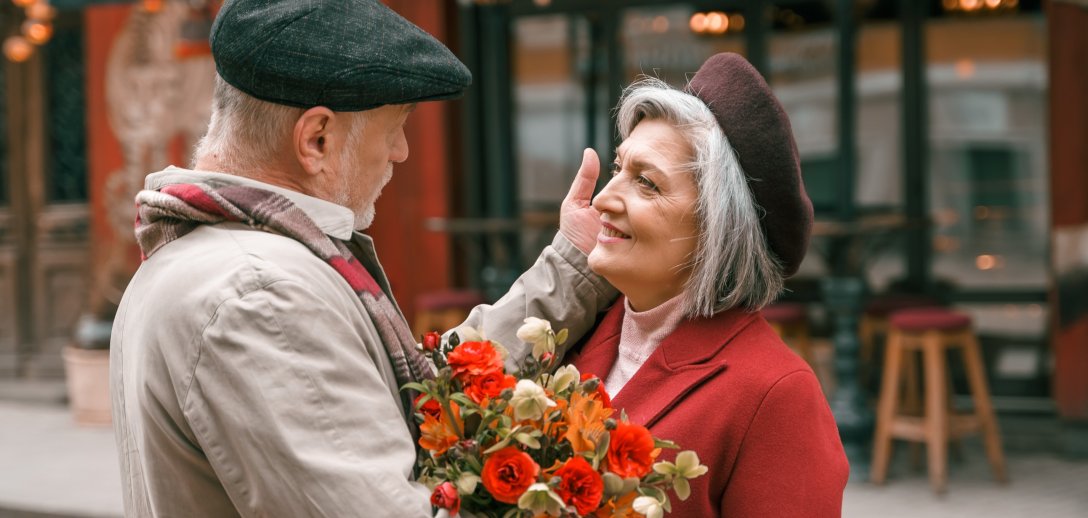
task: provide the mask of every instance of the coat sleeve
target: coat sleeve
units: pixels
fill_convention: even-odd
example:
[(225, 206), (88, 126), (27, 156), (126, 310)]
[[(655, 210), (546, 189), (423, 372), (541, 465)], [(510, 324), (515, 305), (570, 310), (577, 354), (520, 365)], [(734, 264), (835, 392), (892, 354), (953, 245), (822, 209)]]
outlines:
[(410, 480), (416, 452), (399, 404), (374, 355), (384, 352), (381, 344), (368, 343), (366, 332), (308, 289), (295, 282), (280, 280), (221, 304), (200, 338), (199, 356), (182, 407), (201, 449), (242, 517), (279, 516), (307, 517), (330, 516), (422, 517), (431, 515), (426, 488)]
[(840, 517), (843, 492), (847, 481), (849, 470), (836, 425), (816, 377), (809, 371), (796, 371), (778, 380), (768, 391), (754, 416), (740, 447), (733, 470), (722, 500), (720, 516), (735, 518), (751, 518), (773, 516), (786, 516), (806, 518)]
[(617, 290), (589, 269), (586, 256), (558, 232), (551, 245), (545, 248), (532, 267), (519, 277), (505, 295), (492, 305), (480, 305), (473, 310), (464, 324), (482, 330), (486, 338), (497, 341), (508, 349), (507, 369), (512, 372), (532, 349), (516, 338), (516, 332), (526, 317), (538, 317), (549, 321), (556, 332), (566, 328), (570, 334), (565, 346), (575, 344), (595, 323), (599, 313), (607, 308), (618, 295)]

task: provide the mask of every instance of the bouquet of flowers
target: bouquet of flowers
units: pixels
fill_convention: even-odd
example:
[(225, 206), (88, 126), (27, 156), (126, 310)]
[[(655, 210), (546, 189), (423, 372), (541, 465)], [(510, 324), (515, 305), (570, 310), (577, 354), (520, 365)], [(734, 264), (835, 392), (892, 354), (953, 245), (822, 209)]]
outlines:
[(501, 518), (534, 517), (638, 517), (659, 518), (670, 509), (669, 490), (682, 500), (690, 496), (690, 480), (706, 472), (694, 451), (679, 452), (675, 462), (655, 462), (663, 448), (678, 448), (673, 442), (654, 438), (645, 427), (628, 422), (622, 411), (617, 416), (599, 378), (580, 374), (572, 364), (556, 368), (555, 348), (566, 341), (566, 329), (555, 334), (546, 320), (528, 318), (517, 333), (518, 338), (532, 345), (532, 354), (514, 375), (504, 372), (505, 349), (497, 342), (485, 340), (475, 329), (462, 328), (444, 341), (436, 332), (424, 335), (422, 347), (439, 369), (436, 379), (404, 385), (403, 389), (416, 392), (415, 415), (420, 424), (420, 455), (417, 465), (419, 480), (433, 490), (431, 504), (454, 515), (463, 510), (474, 515)]

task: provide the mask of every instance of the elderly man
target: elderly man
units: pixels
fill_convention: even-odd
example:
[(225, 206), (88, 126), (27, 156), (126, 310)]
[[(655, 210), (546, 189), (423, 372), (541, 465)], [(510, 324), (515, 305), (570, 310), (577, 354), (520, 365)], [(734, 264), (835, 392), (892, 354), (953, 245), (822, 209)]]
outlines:
[[(211, 42), (219, 76), (209, 131), (198, 147), (193, 171), (172, 167), (149, 176), (138, 197), (137, 240), (146, 259), (128, 286), (115, 320), (111, 344), (111, 385), (127, 515), (194, 517), (255, 516), (427, 516), (431, 512), (426, 489), (411, 480), (416, 453), (410, 400), (397, 387), (432, 375), (396, 305), (370, 238), (357, 232), (372, 223), (375, 201), (397, 164), (409, 157), (403, 126), (415, 103), (458, 97), (471, 80), (467, 69), (440, 43), (375, 0), (227, 0), (213, 27)], [(589, 152), (562, 210), (561, 233), (500, 302), (474, 309), (470, 322), (510, 347), (513, 358), (526, 354), (512, 334), (526, 315), (540, 316), (581, 336), (616, 292), (587, 269), (585, 253), (592, 248), (599, 224), (588, 202), (599, 166)]]

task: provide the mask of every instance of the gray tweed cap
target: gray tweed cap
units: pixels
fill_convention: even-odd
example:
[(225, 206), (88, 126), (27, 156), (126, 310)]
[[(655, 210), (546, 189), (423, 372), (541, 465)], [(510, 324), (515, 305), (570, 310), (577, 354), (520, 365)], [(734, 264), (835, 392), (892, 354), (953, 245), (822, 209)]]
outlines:
[(269, 102), (303, 108), (324, 106), (336, 111), (362, 111), (390, 104), (401, 104), (457, 98), (471, 82), (471, 73), (441, 42), (376, 0), (228, 0), (223, 5), (212, 27), (210, 41), (217, 71), (226, 82), (252, 96)]

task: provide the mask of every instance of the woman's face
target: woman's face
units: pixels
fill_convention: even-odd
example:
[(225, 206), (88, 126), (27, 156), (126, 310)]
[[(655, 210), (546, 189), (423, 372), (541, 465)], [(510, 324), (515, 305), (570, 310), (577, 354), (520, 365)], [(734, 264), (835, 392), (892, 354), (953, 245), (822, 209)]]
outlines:
[(690, 261), (697, 244), (698, 228), (695, 211), (697, 189), (693, 176), (682, 167), (691, 160), (692, 151), (680, 132), (668, 123), (660, 120), (642, 120), (618, 148), (611, 180), (593, 201), (593, 207), (600, 213), (603, 227), (595, 247), (589, 256), (589, 264), (592, 270), (604, 277), (627, 297), (633, 309), (640, 312), (651, 309), (681, 293), (690, 274)]

